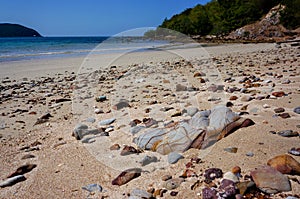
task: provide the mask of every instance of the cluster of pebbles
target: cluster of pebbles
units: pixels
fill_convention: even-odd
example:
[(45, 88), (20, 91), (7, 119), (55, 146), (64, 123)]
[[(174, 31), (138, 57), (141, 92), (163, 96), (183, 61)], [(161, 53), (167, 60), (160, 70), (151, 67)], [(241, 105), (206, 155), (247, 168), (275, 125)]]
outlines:
[[(299, 143), (300, 119), (300, 87), (299, 48), (281, 44), (272, 49), (245, 54), (241, 53), (215, 55), (210, 59), (202, 59), (181, 60), (125, 66), (112, 66), (108, 68), (79, 74), (61, 74), (54, 77), (43, 77), (38, 80), (27, 80), (15, 81), (8, 78), (3, 79), (1, 85), (1, 108), (0, 139), (1, 145), (21, 145), (20, 151), (25, 152), (24, 159), (34, 161), (36, 157), (30, 153), (38, 153), (41, 143), (26, 143), (13, 132), (20, 131), (20, 135), (26, 135), (46, 127), (50, 129), (57, 123), (65, 124), (71, 121), (76, 124), (72, 133), (76, 139), (71, 139), (78, 144), (83, 144), (96, 159), (120, 173), (102, 183), (82, 185), (82, 192), (88, 191), (88, 197), (111, 198), (115, 197), (136, 199), (147, 198), (202, 198), (206, 199), (223, 198), (299, 198), (300, 182)], [(221, 104), (229, 107), (234, 111), (255, 121), (255, 127), (266, 131), (267, 136), (292, 144), (284, 154), (275, 154), (258, 167), (254, 167), (237, 163), (229, 169), (222, 164), (210, 165), (209, 160), (199, 157), (200, 151), (192, 149), (182, 153), (176, 152), (164, 155), (138, 148), (133, 142), (134, 137), (152, 129), (174, 127), (180, 122), (191, 118), (197, 111), (210, 109)], [(25, 173), (30, 172), (35, 167), (39, 168), (39, 164), (27, 164), (18, 167), (27, 171), (3, 177), (1, 187), (8, 187), (25, 180)], [(233, 145), (223, 149), (233, 160), (245, 149), (236, 147), (235, 143), (228, 142)], [(253, 158), (260, 155), (255, 148), (249, 148), (244, 157)], [(52, 148), (71, 144), (61, 138)], [(262, 139), (258, 145), (263, 148), (268, 142)], [(272, 154), (276, 153), (276, 146), (274, 146)]]

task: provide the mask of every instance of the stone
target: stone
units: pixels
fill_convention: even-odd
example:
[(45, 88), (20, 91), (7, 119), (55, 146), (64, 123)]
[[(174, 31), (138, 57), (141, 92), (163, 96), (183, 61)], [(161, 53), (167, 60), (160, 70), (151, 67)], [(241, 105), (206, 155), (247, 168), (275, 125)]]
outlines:
[(281, 113), (277, 115), (284, 119), (289, 118), (290, 118), (290, 117), (289, 113)]
[(292, 130), (282, 130), (284, 131), (279, 131), (277, 134), (284, 137), (295, 137), (299, 136), (299, 133)]
[(236, 147), (227, 147), (229, 148), (224, 148), (224, 151), (231, 153), (237, 153), (238, 148)]
[(146, 155), (140, 162), (141, 166), (145, 166), (152, 163), (157, 162), (158, 162), (158, 160), (156, 156), (150, 156)]
[(95, 118), (89, 117), (91, 118), (88, 118), (84, 121), (88, 122), (93, 123), (97, 120)]
[(280, 107), (279, 108), (275, 108), (274, 111), (276, 113), (281, 113), (285, 111), (285, 109)]
[(274, 194), (280, 192), (282, 192), (291, 191), (291, 187), (290, 182), (287, 176), (284, 175), (272, 167), (268, 166), (261, 166), (255, 170), (250, 172), (250, 174), (257, 187), (264, 192), (268, 194)]
[(130, 106), (127, 100), (122, 100), (116, 104), (111, 108), (115, 110), (120, 110), (124, 108), (130, 107)]
[(237, 100), (239, 98), (236, 96), (232, 96), (228, 99), (232, 101), (234, 100)]
[(267, 164), (280, 172), (284, 174), (299, 175), (300, 175), (300, 163), (291, 156), (287, 154), (282, 154), (284, 155), (279, 155), (268, 160)]
[(104, 113), (103, 110), (96, 108), (94, 111), (95, 114), (99, 114)]
[(220, 191), (219, 192), (219, 196), (222, 198), (233, 198), (237, 193), (237, 189), (234, 182), (230, 180), (226, 179), (224, 179), (221, 181), (221, 185), (219, 187)]
[(294, 109), (293, 111), (298, 114), (300, 114), (300, 106), (295, 108)]
[(172, 177), (171, 175), (164, 175), (164, 177), (163, 175), (161, 179), (164, 181), (166, 181), (173, 178)]
[(210, 169), (206, 169), (204, 173), (204, 176), (207, 181), (211, 181), (217, 178), (221, 178), (223, 175), (223, 173), (221, 169), (217, 168), (208, 168)]
[(272, 92), (272, 95), (276, 97), (280, 97), (285, 96), (285, 93), (283, 91), (280, 91), (276, 92)]
[(296, 148), (295, 147), (291, 148), (288, 152), (288, 153), (296, 156), (300, 156), (300, 148)]
[(215, 199), (219, 198), (217, 196), (217, 191), (215, 189), (206, 187), (203, 189), (202, 190), (202, 199)]
[(179, 92), (183, 91), (187, 91), (187, 87), (180, 84), (177, 84), (176, 87), (176, 91)]
[(84, 124), (77, 124), (74, 129), (72, 135), (78, 140), (80, 140), (82, 137), (83, 131), (88, 129), (88, 126)]
[(144, 129), (146, 128), (143, 126), (135, 126), (130, 128), (130, 133), (133, 135), (137, 134), (139, 132)]
[(112, 185), (116, 185), (121, 186), (140, 176), (142, 171), (140, 168), (130, 168), (132, 169), (128, 169), (122, 172), (112, 181)]
[(121, 148), (119, 144), (115, 144), (111, 146), (110, 149), (111, 150), (119, 150)]
[(98, 122), (99, 126), (103, 126), (112, 124), (116, 119), (114, 118), (109, 118), (111, 119), (107, 119), (100, 121), (99, 124)]
[(26, 179), (24, 175), (18, 175), (11, 177), (6, 179), (6, 180), (0, 182), (0, 187), (2, 188), (10, 186), (12, 186), (17, 183), (23, 181), (27, 180)]
[(120, 154), (121, 156), (125, 156), (133, 154), (137, 154), (141, 152), (140, 151), (136, 149), (132, 146), (125, 145)]
[(103, 188), (98, 184), (88, 184), (90, 185), (83, 186), (82, 189), (87, 191), (90, 192), (102, 192)]
[(152, 194), (144, 190), (138, 189), (136, 188), (132, 190), (130, 194), (130, 197), (134, 197), (144, 199), (148, 199), (152, 198)]
[(163, 183), (163, 187), (167, 189), (168, 190), (172, 190), (178, 188), (184, 180), (183, 178), (173, 178), (175, 179), (170, 179), (166, 181)]
[(185, 109), (187, 110), (186, 111), (188, 115), (192, 117), (193, 116), (199, 111), (198, 108), (194, 107), (189, 107)]
[(20, 159), (28, 159), (35, 158), (35, 156), (31, 154), (27, 154), (25, 155)]
[(177, 111), (175, 112), (170, 116), (173, 117), (177, 117), (182, 115), (182, 112), (181, 111)]
[(266, 104), (265, 105), (264, 103), (263, 108), (270, 108), (270, 105)]
[(170, 164), (174, 164), (178, 162), (179, 160), (183, 158), (184, 157), (180, 154), (176, 152), (172, 152), (168, 154), (168, 161)]
[(22, 175), (31, 171), (38, 165), (34, 164), (27, 164), (22, 166), (21, 166), (18, 168), (17, 169), (14, 173), (10, 174), (7, 178), (10, 178), (15, 176)]
[(102, 102), (107, 100), (107, 97), (105, 96), (98, 96), (98, 98), (97, 96), (95, 100), (98, 102)]
[(253, 97), (245, 95), (243, 96), (242, 96), (240, 100), (243, 102), (247, 102), (252, 100), (253, 98)]
[(246, 156), (251, 157), (255, 156), (254, 155), (254, 153), (252, 152), (248, 152), (247, 151)]
[(288, 79), (286, 79), (282, 81), (282, 84), (288, 84), (292, 82)]

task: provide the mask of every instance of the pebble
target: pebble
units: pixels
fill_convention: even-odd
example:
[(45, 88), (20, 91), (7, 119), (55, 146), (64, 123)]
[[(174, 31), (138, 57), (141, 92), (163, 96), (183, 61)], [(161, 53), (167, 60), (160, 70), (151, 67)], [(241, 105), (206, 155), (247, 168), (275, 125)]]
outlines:
[(296, 132), (292, 130), (282, 130), (284, 131), (279, 131), (277, 134), (284, 137), (295, 137), (299, 135), (298, 132)]
[(118, 176), (112, 181), (112, 185), (116, 185), (120, 186), (125, 184), (134, 179), (140, 176), (142, 171), (140, 168), (130, 168), (132, 169), (128, 169), (120, 173), (119, 176)]
[(170, 179), (168, 180), (163, 183), (163, 187), (167, 189), (168, 190), (172, 190), (178, 188), (184, 180), (183, 178), (176, 178), (174, 179)]
[(232, 101), (234, 100), (237, 100), (239, 98), (236, 96), (232, 96), (228, 99)]
[(288, 177), (284, 175), (275, 169), (269, 166), (261, 166), (255, 170), (250, 172), (250, 174), (257, 187), (264, 192), (268, 194), (274, 194), (279, 192), (290, 191), (291, 191), (291, 186)]
[(28, 159), (35, 158), (35, 156), (31, 154), (27, 154), (25, 155), (20, 159)]
[(212, 101), (212, 102), (221, 100), (221, 98), (217, 97), (209, 96), (207, 99), (207, 101)]
[(280, 107), (279, 108), (275, 108), (274, 111), (276, 113), (281, 113), (285, 111), (285, 109)]
[(286, 79), (282, 81), (282, 84), (288, 84), (292, 82), (288, 79)]
[(289, 153), (296, 156), (300, 156), (300, 148), (296, 148), (295, 147), (291, 148), (288, 152)]
[(88, 126), (84, 124), (77, 124), (74, 129), (72, 135), (78, 140), (80, 140), (82, 137), (83, 131), (88, 129)]
[(115, 144), (111, 146), (110, 149), (111, 150), (119, 150), (121, 148), (119, 144)]
[(125, 145), (120, 154), (121, 156), (125, 156), (133, 154), (137, 154), (141, 152), (140, 151), (136, 149), (132, 146)]
[(211, 181), (215, 179), (216, 178), (221, 178), (223, 175), (223, 173), (221, 169), (217, 168), (208, 168), (210, 169), (206, 169), (204, 173), (204, 176), (207, 181)]
[(227, 147), (229, 148), (224, 148), (224, 151), (231, 153), (237, 153), (238, 148), (236, 147)]
[(295, 108), (294, 109), (293, 111), (298, 114), (300, 114), (300, 106)]
[(109, 125), (113, 123), (116, 119), (115, 118), (111, 118), (109, 119), (103, 120), (99, 122), (99, 126)]
[(269, 160), (268, 160), (267, 164), (280, 172), (284, 174), (299, 175), (300, 175), (300, 163), (291, 156), (287, 154), (282, 154), (284, 155), (279, 155), (274, 157)]
[(242, 97), (241, 98), (240, 100), (244, 102), (247, 102), (252, 100), (254, 98), (250, 96), (246, 96), (246, 95)]
[(158, 160), (156, 156), (150, 156), (146, 155), (140, 162), (141, 166), (145, 166), (151, 163), (158, 162)]
[(177, 84), (176, 87), (176, 91), (178, 92), (183, 91), (187, 91), (187, 87), (180, 84)]
[(139, 189), (135, 188), (137, 189), (133, 189), (130, 194), (130, 197), (128, 198), (132, 197), (136, 198), (147, 199), (152, 198), (152, 194), (144, 190)]
[(107, 98), (106, 96), (99, 96), (98, 98), (97, 96), (95, 100), (98, 102), (102, 102), (108, 99)]
[(184, 158), (182, 155), (176, 152), (172, 152), (168, 154), (168, 162), (171, 164), (173, 164), (177, 163), (180, 159)]
[(160, 178), (164, 181), (166, 181), (172, 179), (172, 176), (170, 175), (165, 175)]
[(246, 156), (251, 157), (255, 156), (254, 155), (254, 153), (252, 152), (248, 152), (247, 151)]
[(120, 110), (124, 108), (130, 107), (129, 102), (128, 104), (127, 100), (122, 100), (116, 104), (112, 107), (114, 110)]
[(88, 122), (93, 123), (97, 120), (95, 118), (89, 117), (91, 118), (88, 118), (84, 121)]
[(270, 105), (266, 104), (265, 105), (264, 103), (263, 108), (270, 108)]
[(188, 115), (192, 117), (194, 115), (199, 111), (198, 108), (194, 107), (189, 107), (185, 109), (187, 110), (186, 111)]
[(290, 117), (289, 113), (282, 113), (277, 115), (284, 119), (289, 118), (290, 118)]
[(276, 97), (281, 97), (285, 95), (286, 94), (282, 91), (277, 91), (279, 92), (272, 92), (272, 95)]
[(25, 181), (26, 179), (24, 175), (18, 175), (8, 178), (5, 180), (1, 182), (0, 181), (0, 186), (1, 188), (14, 185), (15, 184), (22, 181)]
[(94, 110), (95, 115), (96, 114), (99, 114), (104, 113), (103, 110), (97, 108), (97, 109)]
[(114, 128), (115, 127), (111, 126), (105, 129), (106, 134), (107, 133), (110, 132), (114, 130)]
[(8, 178), (14, 177), (15, 176), (22, 175), (31, 171), (38, 165), (34, 164), (25, 164), (25, 165), (18, 167), (16, 171), (8, 176)]
[(85, 190), (89, 192), (102, 192), (103, 189), (100, 185), (96, 184), (88, 184), (90, 185), (83, 186), (82, 189)]

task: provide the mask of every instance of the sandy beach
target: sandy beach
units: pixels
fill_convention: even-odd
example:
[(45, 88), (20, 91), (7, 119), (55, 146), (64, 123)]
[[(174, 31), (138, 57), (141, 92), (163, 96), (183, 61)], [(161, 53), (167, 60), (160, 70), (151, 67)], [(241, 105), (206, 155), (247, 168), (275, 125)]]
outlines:
[[(205, 47), (189, 47), (167, 48), (151, 51), (93, 55), (83, 57), (31, 60), (2, 63), (0, 67), (1, 93), (0, 145), (1, 149), (0, 181), (4, 181), (22, 165), (35, 165), (22, 174), (26, 179), (13, 185), (0, 188), (0, 198), (143, 198), (133, 194), (136, 190), (150, 196), (145, 198), (203, 198), (203, 188), (219, 187), (221, 177), (209, 182), (205, 181), (205, 171), (210, 168), (219, 168), (225, 173), (238, 165), (241, 169), (240, 182), (249, 182), (251, 172), (263, 165), (276, 156), (286, 154), (298, 162), (297, 168), (300, 173), (300, 156), (295, 152), (300, 146), (300, 108), (295, 111), (300, 105), (300, 72), (299, 47), (288, 44), (261, 43), (257, 44), (224, 44)], [(220, 105), (226, 106), (243, 117), (251, 120), (256, 124), (238, 129), (204, 150), (192, 148), (178, 153), (183, 157), (173, 164), (169, 163), (168, 156), (154, 151), (140, 149), (132, 140), (150, 130), (171, 128), (181, 122), (190, 120), (193, 116), (188, 110), (211, 110)], [(275, 194), (268, 194), (250, 185), (242, 198), (275, 198), (300, 197), (300, 174), (286, 174), (291, 187), (291, 191), (279, 191)], [(143, 171), (132, 180), (121, 186), (111, 184), (121, 172), (131, 168), (139, 168)], [(85, 125), (94, 132), (76, 139), (71, 133), (80, 125)], [(126, 145), (134, 147), (137, 151), (125, 155), (121, 155), (123, 149)], [(171, 189), (166, 184), (166, 176), (170, 177), (179, 184)], [(140, 162), (146, 157), (155, 157), (155, 161), (145, 164)], [(137, 132), (133, 132), (134, 125), (142, 127)], [(91, 184), (101, 185), (89, 188)], [(154, 123), (147, 127), (149, 121)], [(293, 147), (294, 154), (289, 153)]]

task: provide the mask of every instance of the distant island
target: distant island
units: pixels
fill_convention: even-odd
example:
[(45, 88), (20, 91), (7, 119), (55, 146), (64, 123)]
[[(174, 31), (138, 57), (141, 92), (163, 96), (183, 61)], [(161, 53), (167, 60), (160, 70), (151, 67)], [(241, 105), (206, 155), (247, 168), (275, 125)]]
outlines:
[(18, 24), (2, 23), (0, 23), (0, 37), (42, 37), (37, 31)]

